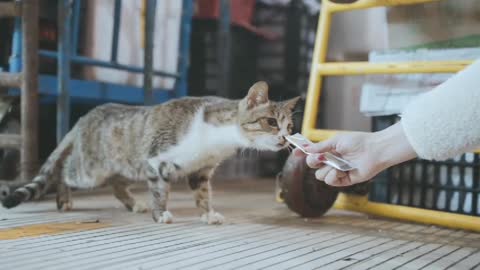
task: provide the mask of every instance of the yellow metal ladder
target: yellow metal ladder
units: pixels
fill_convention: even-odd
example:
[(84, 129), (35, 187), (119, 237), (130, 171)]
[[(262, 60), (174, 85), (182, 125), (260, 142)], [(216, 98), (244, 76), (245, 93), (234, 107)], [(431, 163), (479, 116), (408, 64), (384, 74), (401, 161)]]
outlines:
[[(312, 141), (321, 141), (329, 138), (339, 131), (317, 129), (316, 124), (319, 107), (322, 80), (324, 76), (364, 75), (369, 74), (402, 74), (425, 73), (455, 73), (469, 65), (473, 61), (440, 61), (418, 62), (384, 63), (356, 62), (326, 62), (331, 22), (333, 14), (341, 12), (378, 7), (408, 5), (440, 1), (441, 0), (359, 0), (350, 4), (342, 4), (334, 3), (329, 0), (323, 0), (319, 20), (311, 69), (303, 123), (302, 133)], [(360, 196), (345, 194), (340, 194), (334, 206), (335, 208), (361, 212), (386, 217), (459, 229), (471, 230), (480, 232), (480, 217), (475, 217), (438, 211), (382, 203), (370, 202), (367, 196)]]

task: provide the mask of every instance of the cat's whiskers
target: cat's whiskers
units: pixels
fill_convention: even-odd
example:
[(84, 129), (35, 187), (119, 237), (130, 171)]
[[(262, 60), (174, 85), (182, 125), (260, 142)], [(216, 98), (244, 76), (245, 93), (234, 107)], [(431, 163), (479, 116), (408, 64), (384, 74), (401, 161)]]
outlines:
[(293, 152), (294, 148), (292, 145), (288, 145), (288, 147), (287, 148), (290, 153)]
[(299, 111), (294, 111), (293, 110), (292, 115), (299, 113), (303, 113), (305, 111), (301, 110)]

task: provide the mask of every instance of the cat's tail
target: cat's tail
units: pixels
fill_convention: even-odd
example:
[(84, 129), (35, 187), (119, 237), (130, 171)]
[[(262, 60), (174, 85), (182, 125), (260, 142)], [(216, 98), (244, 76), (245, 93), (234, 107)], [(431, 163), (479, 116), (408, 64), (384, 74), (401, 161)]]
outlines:
[(12, 208), (17, 206), (23, 202), (39, 198), (46, 193), (51, 185), (58, 181), (57, 177), (54, 176), (55, 172), (60, 168), (61, 164), (65, 158), (71, 151), (73, 146), (73, 142), (76, 132), (76, 127), (74, 127), (64, 138), (54, 151), (52, 153), (41, 168), (38, 175), (34, 178), (32, 182), (24, 186), (17, 189), (2, 201), (2, 205), (6, 208)]

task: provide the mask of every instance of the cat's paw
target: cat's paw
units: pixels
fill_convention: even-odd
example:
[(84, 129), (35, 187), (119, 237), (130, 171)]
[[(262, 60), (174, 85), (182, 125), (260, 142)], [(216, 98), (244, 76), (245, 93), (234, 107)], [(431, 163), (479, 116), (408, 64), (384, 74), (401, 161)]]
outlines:
[(133, 207), (132, 208), (132, 212), (135, 213), (144, 213), (148, 211), (149, 209), (149, 207), (145, 203), (141, 201), (137, 201)]
[(178, 180), (180, 177), (180, 168), (177, 164), (170, 162), (160, 162), (158, 169), (160, 176), (163, 180), (167, 182), (174, 181)]
[(152, 216), (153, 216), (154, 221), (158, 223), (163, 223), (168, 224), (173, 223), (173, 216), (169, 211), (165, 211), (161, 213), (154, 211)]
[(70, 199), (69, 201), (57, 201), (57, 208), (59, 212), (64, 212), (71, 211), (73, 208), (73, 203)]
[(71, 192), (70, 188), (69, 188), (65, 183), (61, 182), (57, 184), (56, 203), (58, 212), (63, 212), (72, 210), (73, 206)]
[(225, 219), (221, 214), (217, 212), (212, 211), (208, 213), (204, 213), (201, 217), (201, 221), (207, 224), (212, 225), (219, 225), (224, 223)]

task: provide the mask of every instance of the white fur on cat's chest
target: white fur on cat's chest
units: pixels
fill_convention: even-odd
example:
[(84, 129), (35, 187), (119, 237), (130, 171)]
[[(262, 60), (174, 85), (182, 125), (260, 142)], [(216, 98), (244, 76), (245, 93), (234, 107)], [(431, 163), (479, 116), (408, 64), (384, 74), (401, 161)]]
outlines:
[(201, 169), (208, 166), (214, 166), (221, 161), (232, 154), (239, 147), (244, 147), (248, 146), (249, 142), (242, 134), (238, 125), (231, 125), (217, 126), (204, 122), (203, 115), (203, 110), (199, 110), (196, 114), (188, 130), (187, 134), (180, 140), (178, 144), (169, 149), (165, 152), (160, 153), (155, 157), (148, 160), (149, 164), (156, 169), (162, 161), (172, 162), (180, 166), (185, 173), (190, 173)]

